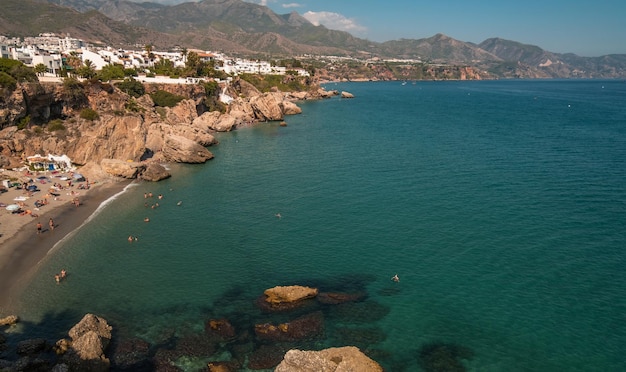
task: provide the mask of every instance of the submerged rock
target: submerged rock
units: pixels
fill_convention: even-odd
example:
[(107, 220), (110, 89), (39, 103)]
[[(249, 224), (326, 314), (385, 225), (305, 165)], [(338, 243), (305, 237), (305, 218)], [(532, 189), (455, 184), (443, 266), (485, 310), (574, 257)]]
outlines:
[(324, 325), (324, 318), (322, 313), (318, 311), (298, 318), (292, 321), (275, 325), (268, 323), (259, 324), (255, 325), (255, 335), (261, 340), (274, 342), (287, 341), (294, 341), (313, 338), (323, 333)]
[(420, 347), (418, 358), (419, 363), (423, 370), (427, 372), (445, 371), (454, 372), (462, 372), (468, 370), (462, 363), (462, 359), (470, 359), (473, 357), (473, 353), (471, 349), (453, 344), (445, 343), (430, 343)]

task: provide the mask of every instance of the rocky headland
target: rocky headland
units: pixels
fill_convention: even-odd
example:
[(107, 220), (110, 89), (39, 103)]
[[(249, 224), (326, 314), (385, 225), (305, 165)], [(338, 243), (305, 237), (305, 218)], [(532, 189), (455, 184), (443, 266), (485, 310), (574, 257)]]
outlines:
[[(136, 98), (124, 92), (113, 84), (96, 81), (72, 85), (56, 83), (21, 83), (11, 92), (3, 91), (0, 102), (0, 168), (10, 169), (22, 167), (26, 158), (38, 154), (67, 155), (86, 177), (101, 179), (105, 177), (138, 178), (155, 181), (171, 176), (160, 164), (169, 162), (182, 163), (203, 163), (213, 158), (213, 154), (206, 148), (216, 144), (215, 133), (230, 131), (238, 127), (259, 122), (284, 120), (285, 116), (302, 113), (296, 102), (302, 100), (327, 98), (339, 93), (315, 87), (303, 92), (281, 92), (276, 89), (263, 93), (246, 81), (237, 79), (233, 82), (219, 86), (223, 94), (230, 99), (221, 110), (209, 110), (206, 89), (200, 84), (143, 84), (146, 93)], [(164, 91), (185, 98), (172, 107), (157, 106), (149, 93)], [(92, 115), (84, 115), (86, 109)]]

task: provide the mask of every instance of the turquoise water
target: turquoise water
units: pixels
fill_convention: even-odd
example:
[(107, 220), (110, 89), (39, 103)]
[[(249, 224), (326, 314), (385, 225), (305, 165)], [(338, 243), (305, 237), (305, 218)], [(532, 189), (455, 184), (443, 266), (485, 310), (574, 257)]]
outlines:
[[(203, 332), (205, 320), (225, 316), (240, 330), (252, 331), (254, 324), (289, 320), (289, 314), (276, 316), (263, 313), (253, 304), (265, 289), (278, 285), (312, 285), (323, 291), (365, 292), (368, 297), (357, 303), (321, 308), (325, 321), (323, 337), (287, 346), (319, 349), (331, 346), (356, 345), (390, 371), (420, 371), (419, 354), (424, 344), (445, 343), (471, 350), (472, 357), (461, 361), (470, 371), (625, 371), (626, 315), (626, 83), (619, 81), (563, 81), (421, 82), (404, 85), (397, 82), (331, 84), (326, 88), (351, 91), (357, 98), (302, 102), (303, 114), (287, 118), (288, 127), (267, 123), (219, 135), (220, 144), (212, 149), (216, 158), (205, 165), (171, 165), (172, 178), (159, 183), (136, 183), (101, 209), (95, 217), (53, 250), (20, 301), (27, 332), (47, 331), (60, 337), (88, 311), (103, 316), (113, 325), (119, 337), (139, 337), (151, 343), (154, 349), (186, 334)], [(182, 358), (178, 364), (190, 371), (208, 358)], [(224, 344), (212, 359), (227, 359), (236, 352)], [(65, 267), (71, 275), (59, 286), (51, 277)], [(252, 335), (244, 342), (251, 352), (261, 345)], [(127, 236), (138, 235), (138, 241), (129, 244)], [(145, 192), (152, 192), (156, 197), (145, 200)], [(400, 283), (389, 280), (397, 272)]]

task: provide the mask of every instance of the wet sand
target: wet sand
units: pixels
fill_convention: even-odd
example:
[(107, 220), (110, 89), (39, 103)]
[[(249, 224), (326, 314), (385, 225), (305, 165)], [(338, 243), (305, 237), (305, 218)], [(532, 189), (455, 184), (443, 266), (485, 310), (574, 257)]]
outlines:
[[(44, 197), (35, 195), (25, 201), (33, 213), (38, 213), (38, 218), (27, 214), (23, 216), (12, 214), (3, 207), (0, 211), (0, 274), (0, 317), (15, 313), (16, 298), (38, 269), (39, 265), (56, 243), (75, 230), (105, 201), (123, 190), (131, 181), (106, 181), (93, 185), (89, 191), (72, 189), (80, 192), (78, 196), (81, 204), (77, 207), (71, 203), (73, 196), (64, 194), (57, 200), (51, 200), (49, 204), (36, 210), (32, 206), (35, 200)], [(21, 190), (12, 190), (7, 193), (0, 194), (0, 200), (6, 204), (12, 203), (16, 196), (22, 195)], [(39, 220), (43, 226), (41, 234), (37, 234), (36, 224)], [(53, 218), (55, 226), (54, 230), (49, 229), (49, 218)]]

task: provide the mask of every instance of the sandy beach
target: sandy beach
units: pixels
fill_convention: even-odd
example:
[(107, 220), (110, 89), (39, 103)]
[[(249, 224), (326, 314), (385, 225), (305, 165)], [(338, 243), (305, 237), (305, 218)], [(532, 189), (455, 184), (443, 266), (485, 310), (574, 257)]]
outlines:
[[(31, 212), (24, 214), (13, 213), (4, 207), (0, 207), (0, 316), (11, 314), (15, 311), (15, 298), (37, 270), (40, 263), (56, 243), (80, 226), (106, 200), (123, 190), (130, 181), (108, 180), (92, 182), (88, 190), (78, 188), (79, 182), (67, 188), (67, 181), (57, 181), (53, 178), (48, 178), (53, 182), (58, 182), (64, 185), (64, 189), (55, 192), (58, 196), (50, 195), (49, 190), (51, 183), (33, 182), (40, 190), (29, 196), (26, 191), (11, 186), (8, 192), (0, 193), (0, 203), (7, 205), (23, 203), (22, 210)], [(42, 200), (47, 196), (48, 204), (38, 207), (34, 206), (36, 201)], [(49, 218), (53, 218), (54, 230), (49, 227)], [(42, 224), (41, 233), (37, 233), (37, 222)], [(79, 199), (80, 206), (73, 204), (74, 197)], [(31, 176), (36, 180), (36, 174)]]

